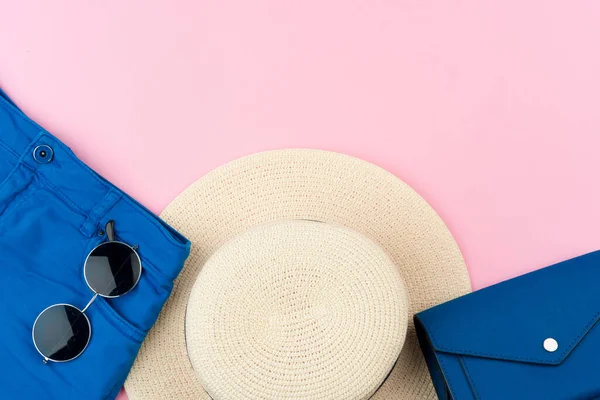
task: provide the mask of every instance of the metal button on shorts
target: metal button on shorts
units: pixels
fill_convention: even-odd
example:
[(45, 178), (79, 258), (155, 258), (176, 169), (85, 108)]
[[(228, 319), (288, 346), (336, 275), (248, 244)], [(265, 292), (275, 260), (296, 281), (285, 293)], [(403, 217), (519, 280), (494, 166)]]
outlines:
[(50, 162), (53, 160), (54, 156), (54, 152), (52, 148), (50, 146), (46, 145), (40, 145), (36, 147), (35, 148), (33, 152), (33, 157), (35, 161), (41, 164), (45, 164)]

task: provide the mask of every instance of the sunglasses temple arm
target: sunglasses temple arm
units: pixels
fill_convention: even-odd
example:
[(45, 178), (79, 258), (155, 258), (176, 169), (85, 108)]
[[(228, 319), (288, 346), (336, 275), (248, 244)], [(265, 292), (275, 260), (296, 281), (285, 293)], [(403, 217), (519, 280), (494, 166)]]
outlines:
[(107, 235), (108, 240), (111, 242), (115, 241), (115, 234), (114, 225), (114, 221), (110, 220), (112, 221), (108, 221), (105, 227), (105, 231)]
[(92, 298), (81, 312), (84, 313), (91, 305), (96, 299), (98, 295), (96, 292)]

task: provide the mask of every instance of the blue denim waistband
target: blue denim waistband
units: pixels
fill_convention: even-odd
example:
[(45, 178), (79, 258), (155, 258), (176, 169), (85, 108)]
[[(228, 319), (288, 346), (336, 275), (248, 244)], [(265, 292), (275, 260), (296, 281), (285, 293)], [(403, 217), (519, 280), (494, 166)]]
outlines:
[[(119, 236), (126, 242), (136, 244), (143, 248), (146, 256), (163, 275), (172, 280), (177, 276), (189, 252), (189, 242), (182, 236), (150, 211), (88, 167), (61, 141), (30, 119), (12, 102), (0, 88), (0, 157), (13, 158), (15, 165), (22, 163), (63, 197), (64, 201), (81, 215), (80, 231), (91, 238), (103, 224), (105, 216), (109, 210), (116, 210), (119, 214), (127, 213), (129, 222), (128, 227), (119, 226)], [(46, 149), (46, 162), (34, 153)]]

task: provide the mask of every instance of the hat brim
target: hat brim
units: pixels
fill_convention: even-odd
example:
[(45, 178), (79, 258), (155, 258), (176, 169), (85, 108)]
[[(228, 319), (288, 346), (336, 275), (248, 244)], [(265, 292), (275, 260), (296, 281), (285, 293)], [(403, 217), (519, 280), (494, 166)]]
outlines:
[(210, 255), (224, 243), (250, 227), (270, 221), (286, 219), (305, 219), (341, 224), (359, 232), (374, 240), (388, 253), (404, 279), (409, 297), (409, 324), (406, 340), (400, 356), (390, 375), (372, 398), (376, 400), (403, 399), (436, 399), (424, 359), (420, 351), (412, 318), (415, 313), (470, 292), (471, 288), (468, 272), (457, 244), (442, 220), (426, 201), (400, 179), (379, 167), (346, 155), (317, 150), (293, 150), (264, 152), (241, 158), (214, 170), (190, 186), (165, 209), (161, 217), (193, 242), (191, 253), (174, 285), (173, 292), (144, 343), (125, 384), (130, 400), (177, 398), (211, 400), (198, 379), (187, 354), (185, 335), (185, 321), (187, 302), (199, 272)]

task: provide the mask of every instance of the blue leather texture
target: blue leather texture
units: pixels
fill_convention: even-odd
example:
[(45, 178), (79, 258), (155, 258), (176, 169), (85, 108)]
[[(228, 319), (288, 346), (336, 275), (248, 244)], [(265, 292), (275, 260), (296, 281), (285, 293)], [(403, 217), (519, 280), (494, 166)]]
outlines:
[[(600, 399), (600, 250), (544, 268), (472, 293), (417, 314), (415, 320), (419, 341), (427, 362), (438, 397), (442, 400), (516, 400), (520, 399), (567, 400)], [(552, 352), (545, 349), (544, 342), (548, 337), (558, 341), (558, 349)]]

